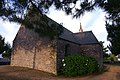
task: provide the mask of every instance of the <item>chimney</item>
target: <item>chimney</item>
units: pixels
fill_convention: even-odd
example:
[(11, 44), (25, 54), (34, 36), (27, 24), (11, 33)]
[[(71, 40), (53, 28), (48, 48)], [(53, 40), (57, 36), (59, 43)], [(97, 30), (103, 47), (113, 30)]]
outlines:
[(83, 32), (82, 26), (80, 22), (80, 27), (79, 32)]

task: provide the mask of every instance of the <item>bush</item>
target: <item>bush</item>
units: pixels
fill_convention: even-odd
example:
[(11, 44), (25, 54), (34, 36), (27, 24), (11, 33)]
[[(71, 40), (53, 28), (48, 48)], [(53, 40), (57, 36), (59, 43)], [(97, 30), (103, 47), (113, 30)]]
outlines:
[(0, 65), (10, 65), (10, 62), (0, 62)]
[(65, 57), (64, 62), (63, 60), (63, 65), (61, 69), (61, 73), (64, 75), (69, 76), (77, 76), (89, 74), (95, 72), (97, 70), (98, 70), (99, 67), (97, 61), (93, 58), (83, 55), (71, 55), (73, 56), (69, 56)]

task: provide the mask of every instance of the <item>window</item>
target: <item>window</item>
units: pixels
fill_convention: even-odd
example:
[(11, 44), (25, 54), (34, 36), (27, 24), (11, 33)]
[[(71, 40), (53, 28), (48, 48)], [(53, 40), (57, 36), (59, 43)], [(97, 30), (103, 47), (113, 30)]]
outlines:
[(65, 56), (69, 55), (68, 54), (69, 46), (71, 45), (67, 44), (65, 46)]

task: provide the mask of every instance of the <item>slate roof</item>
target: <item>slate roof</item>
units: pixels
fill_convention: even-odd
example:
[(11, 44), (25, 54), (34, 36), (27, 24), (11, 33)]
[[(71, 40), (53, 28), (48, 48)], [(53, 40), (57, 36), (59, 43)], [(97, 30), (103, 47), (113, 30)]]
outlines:
[[(74, 43), (79, 44), (80, 44), (75, 37), (77, 36), (74, 36), (73, 32), (72, 32), (64, 27), (63, 28), (63, 33), (58, 37), (60, 38)], [(51, 24), (55, 24), (56, 26), (59, 25), (61, 25), (57, 23), (57, 22), (46, 16), (48, 20), (48, 23), (52, 28)]]
[(63, 28), (63, 33), (58, 37), (68, 41), (78, 44), (80, 44), (78, 40), (77, 42), (76, 36), (74, 36), (74, 34), (72, 32), (65, 28)]
[(81, 44), (94, 44), (99, 43), (99, 42), (95, 36), (92, 31), (85, 31), (87, 32), (82, 32), (74, 33), (74, 34), (77, 38), (77, 39), (80, 43)]
[(75, 43), (80, 44), (86, 45), (87, 44), (99, 44), (99, 42), (95, 36), (92, 31), (88, 31), (84, 32), (73, 33), (65, 28), (64, 29), (64, 30), (62, 34), (63, 35), (58, 36), (61, 38)]
[[(58, 37), (63, 39), (77, 44), (94, 44), (99, 43), (96, 37), (95, 36), (92, 32), (92, 31), (81, 32), (75, 33), (72, 32), (64, 27), (63, 28), (63, 33)], [(48, 22), (50, 26), (52, 22), (53, 23), (57, 25), (61, 25), (57, 23), (57, 22), (46, 16), (48, 18), (49, 22)], [(51, 27), (52, 27), (52, 26), (51, 25)]]
[[(58, 37), (60, 38), (74, 43), (79, 44), (89, 44), (98, 43), (98, 41), (92, 32), (93, 31), (82, 32), (74, 33), (64, 27), (63, 28), (63, 33)], [(48, 26), (49, 24), (52, 28), (52, 24), (55, 24), (57, 26), (61, 25), (59, 24), (55, 21), (45, 15), (45, 17), (46, 17), (48, 21)]]

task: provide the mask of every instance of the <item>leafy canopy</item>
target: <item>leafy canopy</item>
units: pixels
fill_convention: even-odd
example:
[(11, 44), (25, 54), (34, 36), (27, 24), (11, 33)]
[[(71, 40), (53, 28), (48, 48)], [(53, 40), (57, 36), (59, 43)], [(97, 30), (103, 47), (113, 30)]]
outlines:
[(120, 54), (120, 4), (120, 0), (0, 0), (0, 17), (4, 20), (15, 21), (13, 22), (23, 23), (25, 18), (28, 13), (30, 8), (33, 7), (37, 10), (38, 10), (40, 14), (44, 14), (48, 12), (50, 7), (53, 6), (58, 10), (63, 10), (66, 14), (71, 15), (74, 17), (78, 18), (87, 11), (91, 11), (94, 10), (95, 7), (98, 7), (102, 9), (107, 13), (106, 18), (106, 27), (108, 34), (108, 39), (111, 43), (111, 46), (110, 44), (109, 48), (113, 54), (114, 53), (115, 55)]
[(2, 56), (6, 58), (10, 58), (12, 49), (11, 50), (11, 45), (9, 43), (5, 43), (5, 39), (0, 35), (0, 54), (2, 54)]
[(4, 49), (4, 53), (2, 55), (3, 58), (11, 58), (11, 54), (12, 50), (11, 45), (9, 43), (5, 43)]
[(109, 57), (108, 56), (107, 51), (108, 53), (107, 47), (104, 47), (103, 43), (104, 45), (104, 41), (100, 41), (99, 43), (101, 44), (102, 48), (103, 58)]
[(110, 41), (111, 45), (108, 46), (110, 51), (113, 52), (111, 53), (116, 55), (120, 54), (120, 3), (119, 5), (120, 1), (120, 0), (108, 0), (108, 3), (106, 3), (105, 10), (108, 14), (106, 17), (106, 27), (108, 34), (108, 40)]
[(4, 51), (4, 47), (5, 43), (4, 44), (4, 39), (0, 34), (0, 53), (1, 55)]
[(77, 17), (75, 18), (82, 16), (80, 15), (84, 14), (85, 11), (91, 11), (96, 7), (100, 7), (102, 8), (105, 2), (105, 0), (0, 0), (0, 17), (4, 18), (2, 19), (7, 19), (11, 21), (20, 22), (20, 24), (25, 17), (28, 12), (28, 10), (32, 7), (36, 8), (39, 12), (43, 14), (48, 12), (50, 7), (53, 5), (56, 9), (65, 11), (66, 14), (70, 14), (74, 16), (72, 17)]

